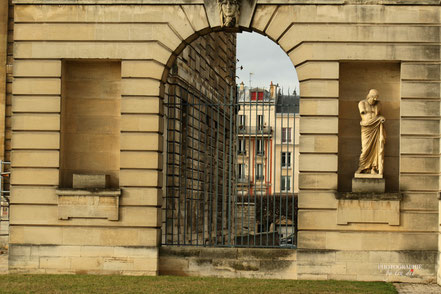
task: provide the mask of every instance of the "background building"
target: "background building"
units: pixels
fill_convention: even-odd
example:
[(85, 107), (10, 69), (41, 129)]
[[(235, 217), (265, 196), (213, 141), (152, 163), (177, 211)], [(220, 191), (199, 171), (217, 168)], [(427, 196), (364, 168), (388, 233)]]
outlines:
[(240, 195), (271, 195), (285, 192), (298, 193), (298, 185), (299, 127), (299, 97), (295, 91), (292, 95), (284, 95), (277, 85), (271, 84), (267, 90), (263, 88), (248, 88), (242, 82), (238, 91), (237, 135), (237, 151), (238, 155), (237, 170), (237, 190)]
[[(271, 82), (268, 91), (264, 88), (246, 88), (242, 82), (238, 89), (237, 138), (237, 163), (236, 167), (237, 203), (237, 213), (238, 219), (236, 227), (239, 235), (256, 235), (264, 239), (266, 235), (277, 236), (270, 245), (282, 244), (284, 239), (295, 232), (296, 220), (295, 212), (298, 187), (299, 127), (299, 97), (295, 92), (291, 95), (283, 95), (282, 90)], [(293, 246), (292, 242), (286, 246)]]

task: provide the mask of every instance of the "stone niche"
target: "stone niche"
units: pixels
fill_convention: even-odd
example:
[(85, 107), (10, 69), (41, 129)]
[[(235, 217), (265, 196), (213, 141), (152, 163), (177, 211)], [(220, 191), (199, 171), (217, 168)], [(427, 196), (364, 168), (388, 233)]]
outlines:
[[(337, 225), (347, 225), (355, 223), (377, 224), (381, 223), (396, 226), (400, 225), (400, 202), (403, 194), (399, 193), (400, 113), (400, 64), (391, 62), (344, 62), (340, 64), (339, 101), (339, 145), (338, 168), (337, 217)], [(386, 118), (385, 124), (386, 138), (384, 165), (384, 177), (371, 175), (359, 175), (354, 178), (354, 174), (358, 167), (359, 158), (361, 151), (361, 137), (360, 116), (358, 108), (359, 101), (365, 99), (370, 89), (377, 89), (380, 95), (379, 99), (382, 105), (380, 114)]]
[(121, 63), (113, 61), (64, 61), (62, 75), (61, 139), (60, 162), (60, 187), (57, 191), (58, 201), (58, 218), (64, 220), (75, 218), (106, 219), (115, 221), (119, 219), (119, 198), (121, 194), (119, 187), (120, 154), (121, 86)]
[(120, 157), (121, 85), (121, 63), (113, 61), (78, 61), (64, 61), (63, 65), (62, 80), (61, 138), (60, 167), (60, 188), (72, 188), (73, 174), (103, 174), (108, 175), (107, 188), (119, 188)]
[(384, 167), (385, 191), (387, 193), (399, 191), (399, 182), (400, 124), (400, 64), (395, 62), (341, 62), (340, 67), (339, 98), (339, 133), (338, 148), (339, 152), (338, 157), (338, 192), (348, 192), (352, 191), (352, 181), (354, 174), (358, 167), (358, 163), (361, 150), (360, 115), (358, 109), (358, 101), (365, 99), (370, 89), (377, 89), (380, 95), (379, 100), (382, 104), (381, 114), (386, 118), (385, 126), (386, 136)]

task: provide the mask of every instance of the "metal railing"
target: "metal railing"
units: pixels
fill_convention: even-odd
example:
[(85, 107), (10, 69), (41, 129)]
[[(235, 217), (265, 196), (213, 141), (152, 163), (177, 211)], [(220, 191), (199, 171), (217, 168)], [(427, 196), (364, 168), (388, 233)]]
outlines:
[(249, 181), (249, 177), (247, 176), (240, 176), (236, 179), (237, 181), (237, 183), (248, 183)]
[[(295, 156), (295, 113), (283, 109), (295, 109), (290, 106), (279, 105), (277, 99), (264, 103), (254, 101), (236, 102), (234, 93), (220, 97), (203, 95), (192, 88), (177, 83), (169, 86), (166, 104), (167, 131), (165, 139), (167, 143), (166, 182), (162, 231), (162, 244), (180, 246), (277, 247), (296, 247), (297, 217), (297, 196), (293, 191), (295, 174), (294, 169), (287, 170), (281, 166), (281, 152), (291, 152), (293, 167)], [(282, 141), (282, 128), (291, 128), (293, 141), (288, 144)], [(257, 115), (262, 116), (267, 126), (263, 128), (251, 125)], [(245, 115), (247, 128), (240, 128), (236, 115)], [(264, 145), (258, 157), (256, 142)], [(239, 138), (246, 141), (239, 153)], [(285, 181), (291, 181), (286, 187), (282, 187), (282, 174)], [(258, 167), (259, 175), (255, 175)]]
[(7, 236), (9, 233), (9, 214), (10, 216), (9, 209), (9, 203), (10, 193), (9, 189), (10, 175), (9, 166), (10, 168), (10, 162), (0, 161), (0, 236)]
[(271, 126), (264, 126), (260, 127), (252, 126), (239, 126), (237, 129), (237, 134), (240, 135), (248, 135), (255, 136), (256, 134), (261, 135), (269, 135), (271, 134), (273, 130)]

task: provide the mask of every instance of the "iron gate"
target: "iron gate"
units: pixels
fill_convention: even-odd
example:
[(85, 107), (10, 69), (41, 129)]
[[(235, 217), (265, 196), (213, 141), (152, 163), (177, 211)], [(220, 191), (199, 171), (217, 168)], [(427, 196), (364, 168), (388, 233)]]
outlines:
[(191, 87), (178, 82), (170, 85), (166, 102), (167, 130), (165, 137), (167, 148), (166, 154), (164, 211), (162, 241), (164, 245), (276, 247), (296, 247), (297, 222), (296, 165), (296, 121), (299, 97), (295, 95), (284, 95), (276, 89), (230, 89), (230, 93), (221, 97), (211, 94), (201, 94)]
[(0, 160), (0, 238), (9, 236), (9, 216), (10, 212), (9, 207), (9, 198), (10, 194), (9, 187), (9, 180), (10, 172), (9, 170), (10, 162), (7, 162)]

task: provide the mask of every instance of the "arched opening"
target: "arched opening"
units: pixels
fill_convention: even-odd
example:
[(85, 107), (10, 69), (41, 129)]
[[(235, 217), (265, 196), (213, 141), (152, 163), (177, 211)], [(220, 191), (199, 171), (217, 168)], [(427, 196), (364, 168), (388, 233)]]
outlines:
[[(170, 245), (277, 247), (295, 247), (297, 227), (299, 92), (296, 74), (291, 62), (284, 52), (273, 42), (263, 37), (258, 42), (273, 44), (260, 52), (272, 57), (265, 65), (265, 57), (254, 56), (255, 64), (246, 66), (236, 54), (236, 31), (212, 31), (204, 34), (176, 52), (169, 61), (170, 68), (163, 76), (165, 128), (164, 143), (165, 148), (162, 244)], [(282, 72), (269, 48), (273, 46), (285, 57), (278, 63), (288, 63), (291, 73)], [(252, 79), (253, 75), (260, 79), (246, 85), (237, 72), (244, 68), (248, 70), (248, 76)], [(257, 52), (257, 44), (245, 44), (249, 51)], [(244, 42), (255, 42), (245, 38)]]

